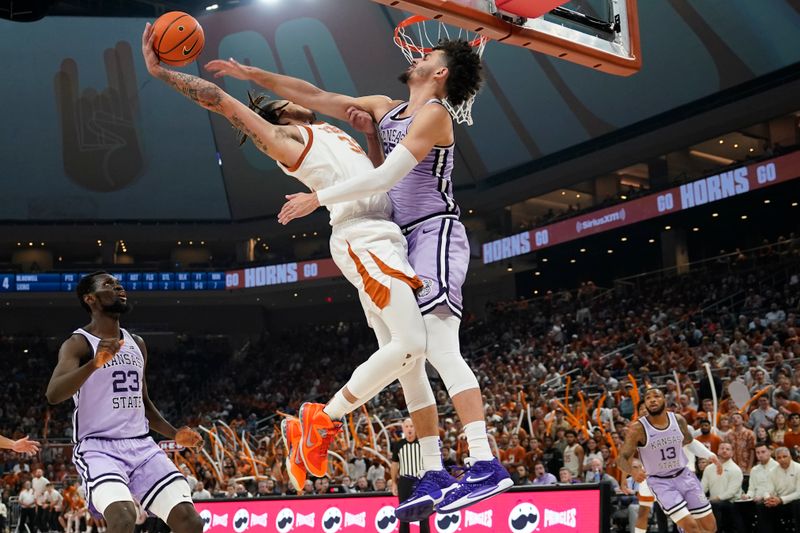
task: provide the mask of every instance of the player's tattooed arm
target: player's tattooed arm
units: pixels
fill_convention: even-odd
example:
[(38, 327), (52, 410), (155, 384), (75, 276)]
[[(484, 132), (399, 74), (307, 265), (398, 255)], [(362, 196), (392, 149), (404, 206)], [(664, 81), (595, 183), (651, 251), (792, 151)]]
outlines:
[(617, 459), (617, 467), (627, 474), (632, 476), (632, 466), (631, 462), (635, 455), (637, 447), (644, 442), (645, 438), (644, 427), (640, 422), (635, 421), (629, 424), (627, 434), (624, 442), (619, 452)]
[(223, 100), (228, 96), (221, 88), (214, 84), (198, 77), (185, 73), (169, 70), (161, 67), (154, 75), (163, 81), (185, 96), (199, 105), (211, 111), (218, 113), (222, 113)]

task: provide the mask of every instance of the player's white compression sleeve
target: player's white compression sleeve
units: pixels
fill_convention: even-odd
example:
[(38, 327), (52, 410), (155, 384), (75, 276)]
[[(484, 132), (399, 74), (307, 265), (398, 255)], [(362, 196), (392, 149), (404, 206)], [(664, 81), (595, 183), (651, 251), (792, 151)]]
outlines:
[(714, 453), (699, 441), (694, 438), (691, 443), (685, 447), (697, 457), (707, 459), (713, 457)]
[(419, 163), (407, 148), (399, 143), (386, 158), (383, 164), (378, 167), (330, 187), (317, 191), (317, 197), (320, 205), (328, 206), (332, 204), (355, 200), (388, 191), (411, 171)]

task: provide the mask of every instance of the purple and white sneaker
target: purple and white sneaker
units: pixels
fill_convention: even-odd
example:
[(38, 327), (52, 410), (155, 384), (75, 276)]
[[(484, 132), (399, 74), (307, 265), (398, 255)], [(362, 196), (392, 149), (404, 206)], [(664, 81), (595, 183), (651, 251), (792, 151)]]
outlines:
[(494, 458), (490, 460), (475, 461), (465, 472), (462, 478), (458, 480), (458, 487), (454, 490), (448, 491), (448, 493), (435, 509), (438, 513), (450, 513), (469, 506), (506, 491), (514, 485), (507, 471), (497, 459)]
[(426, 519), (434, 513), (436, 507), (446, 496), (450, 492), (456, 489), (459, 485), (457, 480), (444, 470), (428, 471), (416, 482), (411, 496), (400, 504), (395, 510), (395, 516), (402, 522), (413, 522)]

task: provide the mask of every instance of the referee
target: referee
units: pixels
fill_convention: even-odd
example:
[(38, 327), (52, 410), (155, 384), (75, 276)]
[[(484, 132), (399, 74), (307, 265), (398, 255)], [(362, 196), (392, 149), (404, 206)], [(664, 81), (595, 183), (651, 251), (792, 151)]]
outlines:
[[(394, 495), (398, 496), (401, 503), (411, 496), (415, 478), (419, 478), (423, 473), (423, 466), (421, 448), (416, 436), (414, 425), (410, 418), (406, 418), (402, 424), (404, 439), (396, 442), (392, 445), (392, 461), (390, 473), (392, 482), (392, 491)], [(430, 533), (429, 519), (419, 523), (419, 533)], [(409, 523), (400, 522), (399, 533), (409, 533)]]

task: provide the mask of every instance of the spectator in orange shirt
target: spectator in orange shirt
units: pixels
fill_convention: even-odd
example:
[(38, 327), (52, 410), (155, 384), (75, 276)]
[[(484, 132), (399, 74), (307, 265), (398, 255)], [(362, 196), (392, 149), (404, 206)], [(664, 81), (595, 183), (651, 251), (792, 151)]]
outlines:
[(523, 464), (525, 460), (526, 454), (525, 448), (520, 445), (519, 435), (513, 434), (510, 439), (509, 445), (507, 449), (505, 458), (507, 463), (514, 465)]
[(794, 413), (800, 413), (800, 403), (796, 401), (791, 401), (788, 396), (783, 390), (779, 390), (775, 395), (775, 400), (778, 411), (788, 416), (789, 414)]
[(679, 398), (680, 404), (680, 413), (686, 420), (689, 425), (694, 425), (695, 420), (697, 416), (697, 410), (691, 406), (689, 398), (687, 394), (681, 394)]
[(707, 446), (712, 452), (716, 454), (720, 443), (722, 442), (721, 438), (711, 431), (711, 424), (709, 420), (704, 418), (700, 420), (700, 428), (701, 434), (695, 437), (695, 439)]
[(794, 449), (800, 445), (800, 413), (792, 413), (789, 417), (789, 430), (784, 435), (784, 445), (791, 450)]

